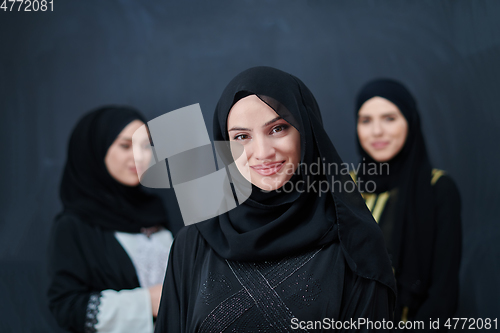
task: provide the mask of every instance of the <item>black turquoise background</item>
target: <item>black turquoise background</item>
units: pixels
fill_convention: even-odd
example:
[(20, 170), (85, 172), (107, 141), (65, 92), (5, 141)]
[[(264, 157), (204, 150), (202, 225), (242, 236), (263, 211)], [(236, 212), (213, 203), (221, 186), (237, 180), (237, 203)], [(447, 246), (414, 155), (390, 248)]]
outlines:
[[(215, 105), (225, 85), (240, 71), (256, 65), (273, 66), (298, 76), (314, 92), (322, 111), (326, 129), (345, 162), (356, 163), (354, 105), (355, 94), (366, 81), (379, 77), (391, 77), (404, 82), (417, 98), (426, 142), (434, 167), (446, 170), (457, 182), (462, 198), (463, 246), (459, 317), (495, 318), (500, 316), (500, 194), (499, 151), (500, 109), (500, 1), (430, 1), (256, 1), (214, 1), (54, 0), (54, 12), (0, 12), (0, 152), (0, 332), (60, 332), (46, 307), (46, 250), (49, 230), (54, 217), (61, 209), (58, 188), (71, 129), (82, 114), (102, 104), (129, 104), (141, 110), (149, 119), (191, 104), (200, 103), (210, 135)], [(172, 218), (179, 217), (174, 195), (166, 189), (163, 193)]]

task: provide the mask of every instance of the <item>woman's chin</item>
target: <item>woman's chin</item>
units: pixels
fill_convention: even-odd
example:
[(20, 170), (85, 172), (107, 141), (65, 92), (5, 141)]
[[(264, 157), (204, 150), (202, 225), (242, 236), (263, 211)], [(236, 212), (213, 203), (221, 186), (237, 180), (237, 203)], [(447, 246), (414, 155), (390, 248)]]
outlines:
[(264, 191), (270, 192), (273, 191), (277, 190), (283, 187), (284, 185), (289, 179), (283, 179), (277, 178), (273, 179), (270, 177), (265, 177), (265, 178), (253, 181), (252, 182), (253, 185)]
[(130, 178), (119, 180), (120, 183), (126, 186), (133, 187), (139, 186), (140, 182), (138, 177), (132, 178), (134, 177), (130, 177)]

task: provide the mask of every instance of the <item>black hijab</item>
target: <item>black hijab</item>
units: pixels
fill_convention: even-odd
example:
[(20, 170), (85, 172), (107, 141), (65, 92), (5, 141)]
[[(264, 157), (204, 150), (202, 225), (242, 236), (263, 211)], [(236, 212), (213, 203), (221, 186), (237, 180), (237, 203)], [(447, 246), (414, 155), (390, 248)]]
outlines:
[(104, 229), (134, 233), (140, 232), (141, 228), (167, 224), (165, 211), (159, 197), (147, 193), (139, 186), (126, 186), (115, 180), (108, 172), (104, 160), (109, 148), (123, 129), (134, 120), (146, 121), (140, 113), (132, 108), (120, 106), (106, 106), (93, 111), (85, 115), (78, 123), (72, 133), (69, 144), (67, 159), (60, 188), (60, 195), (64, 208), (64, 213), (73, 213), (81, 217), (88, 223), (100, 226)]
[[(357, 274), (363, 277), (376, 280), (395, 290), (395, 284), (381, 232), (357, 191), (351, 192), (335, 190), (321, 195), (306, 188), (288, 193), (280, 191), (263, 192), (254, 186), (250, 198), (234, 209), (215, 218), (196, 224), (201, 234), (217, 254), (228, 260), (256, 261), (277, 259), (339, 241), (350, 268)], [(270, 67), (255, 67), (240, 73), (226, 87), (216, 107), (214, 118), (214, 141), (229, 141), (227, 130), (227, 117), (232, 106), (240, 99), (251, 94), (255, 94), (281, 116), (292, 124), (301, 134), (301, 165), (309, 165), (314, 162), (335, 163), (341, 167), (342, 162), (323, 127), (320, 111), (316, 101), (309, 89), (297, 78), (289, 74)], [(327, 173), (323, 170), (320, 176), (312, 176), (311, 182), (320, 179), (330, 182), (330, 189), (334, 189), (333, 180), (340, 180), (342, 184), (351, 183), (347, 188), (355, 189), (355, 185), (349, 175), (337, 173)], [(299, 180), (304, 180), (311, 175), (303, 170), (298, 170), (289, 182), (297, 186)]]
[[(399, 82), (389, 79), (377, 79), (366, 84), (358, 94), (356, 102), (356, 118), (359, 110), (366, 101), (376, 96), (384, 98), (396, 105), (404, 116), (408, 124), (408, 134), (402, 150), (389, 162), (389, 175), (371, 175), (362, 171), (370, 169), (361, 167), (357, 178), (365, 183), (372, 180), (376, 183), (376, 189), (378, 193), (397, 188), (397, 206), (394, 218), (395, 224), (392, 248), (394, 249), (393, 262), (401, 294), (412, 293), (422, 296), (429, 284), (432, 259), (432, 248), (431, 243), (434, 237), (433, 202), (433, 194), (431, 184), (431, 166), (427, 153), (421, 129), (420, 119), (415, 100), (409, 91)], [(379, 165), (361, 146), (357, 137), (358, 150), (363, 158), (363, 163), (373, 163)], [(400, 300), (409, 305), (410, 301)]]

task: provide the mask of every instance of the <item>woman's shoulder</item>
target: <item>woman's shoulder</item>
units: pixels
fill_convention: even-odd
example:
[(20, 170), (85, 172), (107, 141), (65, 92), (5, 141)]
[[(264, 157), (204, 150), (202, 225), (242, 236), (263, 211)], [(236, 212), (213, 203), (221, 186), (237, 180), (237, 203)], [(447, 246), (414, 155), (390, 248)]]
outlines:
[(74, 253), (82, 253), (83, 249), (88, 245), (88, 240), (94, 240), (99, 237), (95, 233), (95, 229), (93, 229), (77, 215), (64, 212), (56, 216), (50, 230), (49, 245), (49, 252), (53, 259), (59, 260), (61, 254), (68, 256), (72, 256), (77, 255)]
[(75, 231), (85, 226), (82, 217), (75, 213), (63, 212), (55, 216), (54, 222), (52, 228), (54, 230), (69, 232), (71, 231)]
[(447, 178), (448, 176), (446, 173), (446, 171), (440, 169), (434, 168), (433, 168), (431, 172), (431, 185), (435, 185), (438, 181), (440, 179), (444, 177)]
[(442, 190), (458, 190), (455, 182), (451, 176), (444, 170), (438, 169), (432, 169), (431, 178), (431, 184), (434, 188)]
[(189, 225), (181, 228), (178, 232), (174, 239), (174, 241), (172, 246), (178, 250), (176, 251), (181, 251), (184, 253), (192, 253), (201, 247), (205, 247), (206, 246), (203, 238), (198, 230), (195, 225)]
[(455, 182), (452, 177), (447, 174), (446, 171), (438, 169), (432, 169), (431, 183), (432, 187), (438, 201), (453, 201), (459, 203), (460, 201), (460, 197), (458, 188)]
[(93, 226), (85, 221), (83, 217), (75, 213), (69, 212), (62, 212), (55, 217), (51, 230), (52, 237), (58, 238), (61, 237), (73, 239), (80, 239), (85, 236), (95, 237), (94, 233), (100, 233), (100, 229)]
[(189, 225), (181, 228), (176, 235), (174, 238), (180, 242), (188, 241), (192, 241), (197, 239), (201, 237), (201, 236), (198, 230), (195, 225)]
[(170, 253), (169, 266), (172, 265), (172, 269), (179, 274), (184, 277), (196, 271), (200, 267), (200, 263), (207, 255), (211, 251), (198, 230), (195, 225), (189, 225), (181, 228), (175, 237), (172, 245)]

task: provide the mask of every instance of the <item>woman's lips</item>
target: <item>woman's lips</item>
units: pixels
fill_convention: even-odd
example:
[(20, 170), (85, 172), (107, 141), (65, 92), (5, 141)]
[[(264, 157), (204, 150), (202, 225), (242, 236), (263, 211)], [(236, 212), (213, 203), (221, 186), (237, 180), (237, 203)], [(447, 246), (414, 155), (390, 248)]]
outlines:
[(280, 171), (285, 162), (286, 161), (282, 161), (280, 162), (265, 164), (251, 166), (251, 168), (261, 175), (264, 176), (269, 176), (274, 174)]
[(389, 143), (388, 141), (376, 141), (378, 142), (373, 142), (371, 145), (373, 148), (379, 150), (377, 149), (382, 149), (386, 147)]

